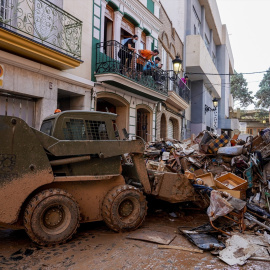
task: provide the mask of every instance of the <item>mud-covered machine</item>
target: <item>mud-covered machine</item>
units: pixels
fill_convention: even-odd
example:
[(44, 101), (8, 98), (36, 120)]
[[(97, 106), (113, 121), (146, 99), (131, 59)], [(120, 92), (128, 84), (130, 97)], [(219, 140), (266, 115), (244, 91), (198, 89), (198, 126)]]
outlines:
[[(174, 203), (184, 201), (198, 201), (198, 196), (185, 176), (172, 173), (154, 173), (146, 170), (143, 154), (145, 146), (143, 140), (120, 140), (114, 123), (117, 115), (110, 113), (82, 111), (65, 111), (46, 118), (43, 122), (40, 131), (30, 127), (21, 119), (16, 117), (0, 116), (0, 227), (19, 229), (24, 228), (32, 240), (41, 245), (48, 245), (62, 243), (69, 239), (76, 231), (80, 223), (104, 220), (108, 227), (115, 231), (133, 230), (141, 225), (147, 213), (147, 203), (144, 194), (150, 194), (160, 199)], [(132, 164), (123, 164), (123, 156), (127, 152), (132, 158)], [(132, 185), (127, 185), (126, 181), (139, 184), (139, 188)]]

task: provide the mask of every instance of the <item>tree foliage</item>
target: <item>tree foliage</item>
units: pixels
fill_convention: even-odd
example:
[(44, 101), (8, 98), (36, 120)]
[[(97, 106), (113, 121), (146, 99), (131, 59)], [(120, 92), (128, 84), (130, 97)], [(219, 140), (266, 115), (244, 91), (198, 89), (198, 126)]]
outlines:
[(270, 106), (270, 67), (265, 74), (263, 78), (259, 85), (259, 89), (255, 95), (258, 101), (257, 102), (257, 106), (265, 108), (269, 108)]
[(257, 109), (254, 117), (256, 117), (254, 118), (260, 121), (265, 120), (263, 119), (267, 119), (268, 121), (269, 117), (269, 112), (266, 110), (262, 109), (258, 109), (258, 111)]
[(231, 81), (231, 93), (234, 99), (235, 100), (240, 102), (240, 106), (242, 107), (246, 107), (251, 104), (253, 104), (253, 100), (252, 91), (249, 91), (247, 85), (248, 85), (245, 78), (244, 79), (243, 74), (239, 73), (237, 73), (236, 70), (233, 76), (232, 74)]

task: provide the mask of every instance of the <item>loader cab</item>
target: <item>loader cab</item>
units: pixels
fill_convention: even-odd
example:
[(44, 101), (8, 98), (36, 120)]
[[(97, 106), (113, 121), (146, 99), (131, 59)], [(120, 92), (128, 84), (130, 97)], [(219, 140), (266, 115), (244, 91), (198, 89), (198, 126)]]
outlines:
[(117, 140), (114, 124), (117, 115), (112, 113), (99, 112), (81, 111), (65, 111), (50, 116), (44, 119), (40, 131), (48, 135), (56, 138), (60, 140), (93, 140), (97, 141), (102, 140)]

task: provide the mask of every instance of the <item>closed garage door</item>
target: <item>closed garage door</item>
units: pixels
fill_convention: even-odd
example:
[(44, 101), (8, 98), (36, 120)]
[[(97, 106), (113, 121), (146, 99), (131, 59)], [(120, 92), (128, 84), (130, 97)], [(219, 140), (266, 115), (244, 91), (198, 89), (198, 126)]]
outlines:
[(14, 116), (22, 119), (30, 126), (34, 126), (34, 124), (35, 118), (34, 120), (35, 112), (35, 100), (31, 98), (22, 97), (13, 95), (0, 95), (0, 115)]
[(171, 120), (169, 120), (168, 125), (168, 138), (173, 139), (174, 130), (173, 129), (173, 121)]

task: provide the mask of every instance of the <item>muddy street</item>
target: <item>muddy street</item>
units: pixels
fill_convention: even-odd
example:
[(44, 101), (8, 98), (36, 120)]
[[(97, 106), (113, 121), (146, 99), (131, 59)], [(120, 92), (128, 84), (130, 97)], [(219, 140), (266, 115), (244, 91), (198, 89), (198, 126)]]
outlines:
[[(40, 247), (31, 242), (26, 233), (22, 231), (4, 230), (0, 231), (0, 269), (91, 269), (103, 270), (110, 269), (205, 269), (268, 269), (269, 262), (248, 261), (246, 265), (242, 267), (230, 267), (224, 263), (217, 257), (206, 251), (203, 254), (179, 250), (174, 250), (158, 249), (158, 244), (144, 241), (129, 239), (125, 238), (131, 233), (116, 233), (108, 229), (102, 221), (94, 223), (82, 224), (77, 233), (72, 240), (67, 243), (53, 247)], [(193, 210), (180, 210), (171, 212), (173, 209), (161, 209), (157, 208), (149, 209), (149, 213), (141, 229), (160, 232), (171, 235), (175, 237), (170, 245), (186, 247), (187, 248), (198, 248), (188, 241), (184, 236), (179, 234), (177, 228), (192, 228), (207, 223), (208, 219), (207, 215), (199, 211)]]

